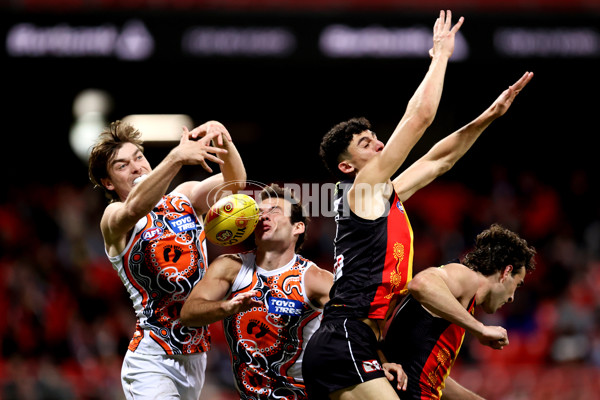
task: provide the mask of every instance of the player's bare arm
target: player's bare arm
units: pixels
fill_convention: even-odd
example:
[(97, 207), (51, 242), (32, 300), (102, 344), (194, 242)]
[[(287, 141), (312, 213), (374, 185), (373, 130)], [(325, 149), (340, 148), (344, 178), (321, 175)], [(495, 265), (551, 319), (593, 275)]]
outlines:
[(217, 201), (224, 196), (237, 193), (245, 188), (246, 184), (246, 171), (241, 157), (231, 138), (231, 136), (225, 127), (220, 123), (216, 121), (209, 121), (189, 131), (184, 126), (184, 133), (192, 140), (198, 140), (201, 138), (208, 137), (212, 138), (212, 146), (225, 151), (214, 154), (219, 160), (220, 173), (211, 176), (201, 181), (187, 182), (179, 186), (177, 190), (187, 194), (198, 214), (204, 214)]
[[(217, 201), (224, 195), (234, 194), (245, 188), (246, 182), (246, 171), (241, 157), (234, 143), (230, 134), (223, 124), (217, 121), (209, 121), (190, 131), (190, 137), (194, 138), (206, 136), (212, 137), (212, 146), (226, 150), (226, 152), (215, 155), (224, 162), (219, 165), (221, 170), (222, 180), (222, 185), (212, 190), (217, 193), (214, 196), (211, 191), (211, 198), (208, 202), (209, 207)], [(200, 200), (206, 198), (206, 196), (200, 196)], [(196, 189), (200, 192), (205, 189)]]
[(216, 155), (224, 162), (220, 166), (220, 173), (208, 178), (194, 186), (191, 198), (195, 208), (202, 214), (207, 211), (212, 205), (225, 196), (237, 193), (245, 189), (247, 174), (241, 156), (233, 142), (225, 140), (223, 146), (214, 142), (214, 146), (225, 149), (228, 152)]
[(484, 398), (464, 387), (450, 377), (447, 377), (445, 381), (445, 386), (442, 392), (442, 398), (445, 400), (485, 400)]
[[(409, 102), (404, 115), (385, 146), (381, 151), (360, 168), (355, 178), (354, 185), (348, 193), (350, 207), (357, 215), (367, 219), (374, 219), (382, 215), (385, 209), (385, 202), (389, 196), (392, 188), (388, 186), (389, 179), (399, 169), (414, 146), (434, 120), (441, 97), (446, 69), (449, 57), (453, 54), (455, 36), (465, 20), (461, 17), (453, 28), (451, 24), (452, 15), (449, 9), (446, 13), (442, 10), (434, 25), (433, 34), (433, 47), (431, 51), (432, 60), (426, 75)], [(359, 186), (364, 184), (371, 186), (372, 190), (354, 190)]]
[(305, 273), (304, 280), (307, 296), (313, 305), (322, 309), (329, 300), (329, 293), (333, 283), (333, 273), (313, 265)]
[[(201, 163), (206, 158), (223, 162), (210, 152), (219, 153), (227, 151), (209, 146), (212, 136), (207, 136), (197, 141), (191, 141), (188, 136), (182, 134), (180, 142), (165, 158), (160, 164), (149, 173), (146, 178), (134, 186), (123, 201), (114, 203), (105, 209), (101, 222), (101, 228), (106, 247), (110, 255), (117, 255), (123, 250), (128, 232), (133, 228), (139, 219), (148, 214), (166, 192), (171, 182), (183, 165)], [(123, 159), (114, 160), (108, 168), (120, 168), (124, 163), (133, 162), (133, 157), (143, 157), (142, 153), (136, 153)], [(104, 185), (110, 190), (115, 190), (109, 179)]]
[(506, 113), (517, 95), (529, 82), (533, 77), (533, 72), (526, 72), (521, 78), (507, 89), (481, 114), (477, 118), (437, 143), (422, 157), (409, 167), (393, 181), (394, 187), (401, 200), (405, 201), (412, 196), (415, 192), (452, 168), (456, 163), (471, 147), (489, 125), (495, 120)]
[(241, 259), (236, 255), (221, 255), (212, 262), (202, 280), (197, 283), (181, 310), (181, 323), (187, 326), (203, 326), (221, 320), (230, 315), (247, 310), (252, 307), (262, 305), (262, 303), (252, 298), (258, 294), (254, 291), (243, 293), (230, 300), (224, 299), (231, 287), (242, 265)]
[[(168, 155), (159, 165), (148, 174), (146, 178), (132, 188), (124, 201), (111, 203), (105, 210), (101, 220), (101, 229), (107, 251), (112, 256), (120, 254), (125, 247), (127, 236), (139, 219), (148, 214), (164, 194), (170, 183), (181, 167), (182, 163), (175, 155)], [(111, 165), (107, 168), (119, 168), (119, 163)], [(104, 183), (109, 190), (114, 190), (111, 184)]]
[(474, 296), (478, 286), (478, 278), (476, 273), (461, 264), (449, 264), (441, 268), (431, 267), (418, 273), (408, 284), (408, 290), (423, 306), (435, 315), (443, 318), (472, 332), (482, 332), (485, 326), (470, 314), (466, 308), (470, 299)]
[(499, 326), (487, 326), (482, 323), (466, 310), (467, 303), (475, 294), (480, 284), (478, 274), (461, 264), (453, 263), (440, 268), (431, 267), (417, 274), (408, 285), (409, 292), (427, 309), (435, 315), (443, 318), (463, 328), (472, 334), (484, 345), (497, 349), (501, 349), (508, 344), (508, 338), (506, 330)]
[(454, 51), (455, 36), (465, 20), (461, 17), (453, 28), (451, 24), (452, 17), (451, 10), (446, 12), (442, 11), (434, 26), (433, 33), (432, 61), (426, 75), (409, 102), (404, 115), (388, 141), (385, 147), (378, 156), (373, 158), (357, 175), (356, 182), (364, 182), (370, 184), (387, 182), (390, 178), (399, 168), (405, 160), (409, 153), (435, 118), (441, 97), (448, 60)]

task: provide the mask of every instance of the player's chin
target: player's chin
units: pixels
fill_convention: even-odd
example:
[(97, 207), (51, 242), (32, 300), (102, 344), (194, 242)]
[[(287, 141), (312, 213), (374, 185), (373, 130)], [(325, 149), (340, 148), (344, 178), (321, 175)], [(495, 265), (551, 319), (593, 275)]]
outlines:
[(269, 239), (271, 235), (269, 235), (269, 233), (264, 231), (260, 232), (256, 232), (255, 230), (255, 241), (257, 245), (265, 244), (269, 242)]
[(502, 303), (498, 305), (494, 308), (493, 312), (495, 312), (502, 308), (506, 303)]
[(486, 308), (482, 308), (485, 313), (488, 314), (493, 314), (497, 309), (498, 308), (484, 307)]
[(254, 232), (255, 238), (255, 240), (262, 240), (268, 230), (263, 229), (265, 228), (259, 227), (257, 225), (257, 227)]

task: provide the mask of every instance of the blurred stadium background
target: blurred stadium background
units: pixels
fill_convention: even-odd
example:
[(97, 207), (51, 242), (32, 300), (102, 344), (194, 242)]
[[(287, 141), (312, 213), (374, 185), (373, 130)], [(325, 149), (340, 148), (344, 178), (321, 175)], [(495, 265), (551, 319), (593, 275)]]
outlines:
[[(600, 52), (600, 3), (596, 0), (375, 0), (126, 0), (4, 0), (0, 5), (3, 124), (2, 188), (0, 194), (0, 400), (121, 399), (120, 362), (135, 326), (130, 301), (105, 256), (98, 226), (105, 199), (87, 180), (86, 153), (90, 138), (110, 121), (134, 114), (182, 114), (195, 125), (213, 118), (227, 125), (244, 159), (251, 181), (318, 185), (331, 181), (317, 156), (319, 139), (335, 123), (354, 116), (367, 116), (382, 139), (392, 131), (428, 65), (429, 32), (440, 7), (465, 17), (436, 120), (412, 154), (410, 162), (447, 134), (473, 119), (526, 70), (536, 75), (506, 116), (494, 123), (453, 170), (406, 202), (415, 234), (414, 272), (449, 261), (470, 247), (477, 232), (496, 221), (515, 230), (538, 248), (538, 266), (514, 300), (494, 316), (477, 315), (487, 322), (507, 326), (511, 344), (504, 351), (490, 351), (468, 336), (451, 376), (491, 400), (544, 399), (594, 399), (600, 392), (600, 209), (597, 160)], [(219, 324), (213, 324), (213, 342), (203, 399), (235, 399), (227, 351)], [(333, 220), (323, 216), (313, 216), (304, 255), (328, 269), (332, 263)], [(161, 140), (146, 144), (148, 158), (155, 166), (174, 144)], [(179, 179), (205, 175), (201, 169), (185, 168)], [(209, 247), (211, 258), (225, 249)], [(305, 201), (316, 198), (304, 190)]]

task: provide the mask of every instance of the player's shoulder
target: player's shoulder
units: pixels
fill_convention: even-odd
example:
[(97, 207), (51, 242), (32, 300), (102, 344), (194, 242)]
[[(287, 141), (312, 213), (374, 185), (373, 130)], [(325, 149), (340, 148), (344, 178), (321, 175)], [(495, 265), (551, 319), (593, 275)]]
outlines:
[(107, 232), (111, 230), (111, 224), (114, 225), (115, 221), (116, 213), (123, 209), (124, 203), (120, 201), (113, 201), (106, 206), (103, 212), (100, 223), (101, 228), (103, 232)]
[(477, 284), (478, 278), (478, 273), (473, 270), (467, 266), (461, 263), (457, 262), (453, 262), (444, 265), (440, 267), (440, 271), (441, 271), (446, 275), (449, 280), (459, 283), (466, 287), (469, 287)]
[(170, 192), (166, 195), (172, 196), (176, 196), (180, 197), (183, 196), (189, 198), (191, 197), (191, 194), (194, 188), (195, 184), (199, 183), (195, 181), (186, 181), (179, 184)]
[(477, 273), (465, 265), (459, 262), (449, 262), (439, 267), (438, 270), (448, 274), (457, 275), (455, 274), (466, 275), (472, 275)]
[(296, 261), (295, 264), (300, 264), (306, 267), (306, 268), (310, 268), (312, 267), (320, 269), (320, 268), (316, 263), (305, 257), (297, 253), (296, 252), (295, 257)]
[(222, 254), (216, 257), (212, 264), (217, 263), (218, 263), (226, 265), (241, 265), (243, 261), (241, 255), (236, 253), (230, 253), (232, 254), (227, 253), (229, 254)]
[(233, 283), (233, 281), (241, 269), (242, 267), (242, 260), (238, 254), (221, 254), (214, 259), (210, 264), (208, 269), (207, 276), (214, 278), (227, 280)]
[(305, 259), (303, 259), (303, 260), (307, 261), (306, 268), (305, 276), (309, 277), (314, 277), (318, 279), (322, 278), (323, 277), (333, 276), (333, 275), (329, 270), (324, 268), (309, 260)]
[(114, 200), (116, 201), (112, 201), (105, 207), (104, 212), (103, 214), (106, 215), (111, 213), (123, 207), (124, 205), (124, 203), (120, 201)]

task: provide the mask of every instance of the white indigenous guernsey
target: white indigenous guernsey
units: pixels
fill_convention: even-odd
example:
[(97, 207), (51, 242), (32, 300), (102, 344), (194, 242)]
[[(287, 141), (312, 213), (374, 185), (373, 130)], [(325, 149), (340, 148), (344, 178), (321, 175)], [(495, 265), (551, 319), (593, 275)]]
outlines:
[(191, 354), (205, 352), (210, 349), (210, 335), (208, 327), (191, 328), (182, 325), (179, 318), (181, 308), (195, 285), (203, 277), (206, 270), (206, 248), (204, 228), (188, 198), (182, 194), (171, 193), (164, 196), (149, 214), (138, 221), (124, 250), (120, 255), (109, 258), (129, 293), (137, 319), (136, 330), (130, 343), (128, 349), (136, 354), (171, 355)]
[(297, 255), (286, 265), (270, 272), (255, 265), (255, 253), (241, 253), (242, 265), (227, 298), (231, 298), (240, 293), (255, 290), (261, 293), (257, 298), (263, 302), (263, 306), (233, 315), (224, 319), (224, 330), (231, 354), (233, 372), (241, 399), (263, 399), (300, 400), (306, 398), (301, 370), (303, 351), (310, 337), (320, 324), (321, 309), (314, 306), (306, 296), (304, 284), (304, 274), (314, 263)]

